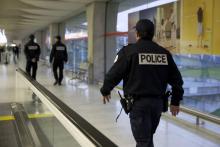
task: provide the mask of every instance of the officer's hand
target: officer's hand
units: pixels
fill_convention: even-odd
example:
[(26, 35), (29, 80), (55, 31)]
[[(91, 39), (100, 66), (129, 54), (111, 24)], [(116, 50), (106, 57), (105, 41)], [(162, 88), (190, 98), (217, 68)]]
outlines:
[(179, 111), (179, 106), (170, 105), (170, 111), (174, 117), (175, 116), (178, 115)]
[(106, 100), (108, 103), (111, 98), (111, 96), (109, 95), (107, 96), (103, 96), (103, 104), (106, 104)]

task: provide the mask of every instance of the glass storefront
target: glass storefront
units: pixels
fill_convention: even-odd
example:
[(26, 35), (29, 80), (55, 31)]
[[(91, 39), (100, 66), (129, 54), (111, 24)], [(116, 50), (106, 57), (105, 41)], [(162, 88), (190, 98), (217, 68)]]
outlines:
[(143, 0), (134, 1), (128, 0), (120, 1), (118, 13), (117, 32), (122, 32), (127, 35), (120, 36), (119, 34), (116, 38), (117, 40), (117, 47), (120, 47), (126, 44), (135, 42), (135, 33), (132, 28), (139, 19), (145, 19), (143, 18), (151, 19), (155, 25), (155, 32), (154, 41), (167, 49), (172, 53), (184, 79), (184, 87), (185, 91), (183, 105), (205, 112), (214, 114), (220, 116), (220, 49), (219, 51), (220, 43), (220, 29), (216, 26), (220, 26), (219, 17), (219, 10), (217, 6), (220, 6), (220, 1), (216, 0), (196, 0), (192, 1), (186, 0), (154, 0), (149, 1)]
[(66, 68), (67, 68), (74, 71), (75, 72), (77, 71), (80, 65), (80, 64), (85, 63), (87, 62), (88, 46), (88, 37), (87, 24), (86, 13), (83, 13), (65, 22), (65, 42), (67, 46), (69, 59)]

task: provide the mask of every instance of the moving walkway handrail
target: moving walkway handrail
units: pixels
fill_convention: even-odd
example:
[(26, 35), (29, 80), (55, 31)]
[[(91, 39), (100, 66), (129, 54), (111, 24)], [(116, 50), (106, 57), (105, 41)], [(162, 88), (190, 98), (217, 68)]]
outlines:
[[(117, 145), (115, 144), (105, 136), (88, 122), (78, 114), (72, 109), (65, 104), (58, 98), (52, 93), (43, 86), (36, 81), (32, 79), (29, 75), (22, 70), (23, 69), (18, 68), (17, 71), (19, 73), (30, 83), (34, 88), (32, 90), (34, 89), (35, 91), (33, 92), (39, 92), (35, 94), (38, 95), (42, 95), (66, 117), (66, 119), (70, 121), (82, 134), (88, 138), (91, 143), (92, 141), (93, 146), (102, 147), (116, 147)], [(44, 102), (44, 99), (42, 99), (40, 100)], [(71, 131), (69, 130), (68, 130), (69, 132)]]

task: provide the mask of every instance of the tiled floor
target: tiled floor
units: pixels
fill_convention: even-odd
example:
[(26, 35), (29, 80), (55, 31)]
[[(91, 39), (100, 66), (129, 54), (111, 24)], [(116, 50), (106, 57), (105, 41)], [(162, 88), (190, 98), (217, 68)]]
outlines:
[[(121, 147), (135, 147), (135, 142), (131, 133), (129, 119), (123, 112), (117, 123), (116, 124), (115, 119), (120, 110), (119, 98), (117, 94), (113, 91), (111, 102), (105, 105), (102, 104), (101, 97), (98, 86), (89, 85), (75, 81), (69, 82), (67, 77), (63, 82), (63, 86), (53, 86), (53, 82), (54, 82), (51, 70), (39, 63), (39, 68), (37, 78), (38, 81), (45, 86), (68, 105), (77, 112), (108, 137), (117, 144)], [(214, 138), (210, 139), (210, 137), (205, 134), (194, 128), (186, 128), (186, 126), (182, 124), (178, 123), (166, 118), (162, 118), (154, 139), (155, 147), (220, 147), (220, 141)], [(8, 66), (0, 65), (0, 82), (2, 83), (0, 86), (0, 93), (1, 103), (6, 102), (10, 102), (14, 100), (15, 93), (15, 85), (16, 80), (15, 75), (15, 67), (11, 65)]]

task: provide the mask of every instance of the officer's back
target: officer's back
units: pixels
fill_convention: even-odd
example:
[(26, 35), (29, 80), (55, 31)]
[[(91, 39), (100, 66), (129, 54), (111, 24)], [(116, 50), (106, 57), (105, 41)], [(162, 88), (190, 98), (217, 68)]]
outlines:
[(67, 57), (66, 50), (66, 46), (60, 41), (58, 41), (53, 45), (52, 50), (52, 55), (54, 59), (54, 62), (62, 62), (68, 60), (66, 59)]
[(40, 50), (40, 46), (36, 43), (34, 41), (34, 37), (30, 36), (32, 37), (28, 43), (26, 44), (25, 45), (25, 54), (28, 61), (30, 61), (34, 58), (39, 58)]
[(128, 75), (124, 80), (125, 84), (124, 86), (124, 90), (125, 94), (128, 94), (142, 96), (157, 96), (155, 97), (162, 95), (166, 89), (168, 81), (169, 72), (169, 67), (174, 65), (171, 64), (173, 63), (171, 55), (167, 50), (153, 42), (148, 40), (142, 39), (140, 39), (137, 43), (128, 45), (127, 47), (123, 48), (121, 52), (125, 52), (126, 55), (129, 63), (131, 64), (128, 70), (130, 70)]

